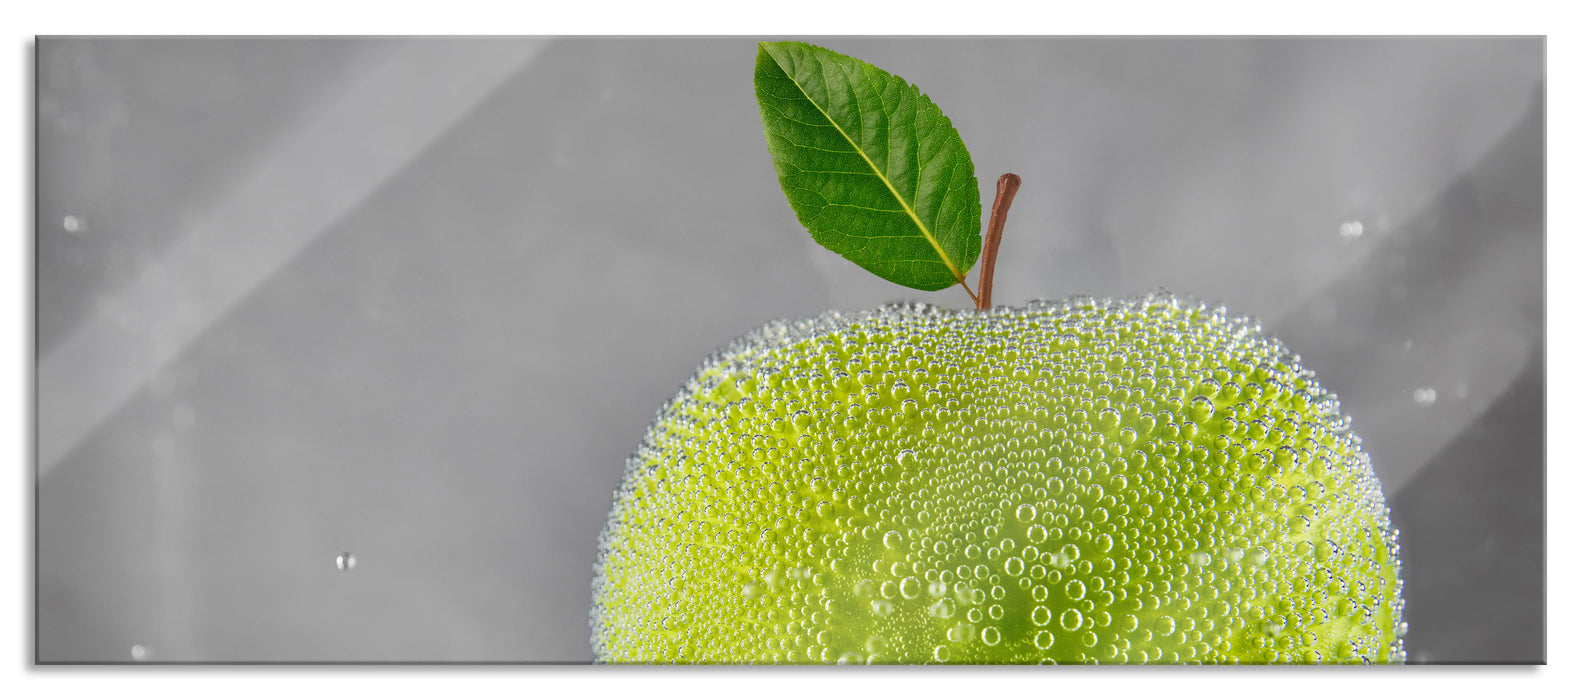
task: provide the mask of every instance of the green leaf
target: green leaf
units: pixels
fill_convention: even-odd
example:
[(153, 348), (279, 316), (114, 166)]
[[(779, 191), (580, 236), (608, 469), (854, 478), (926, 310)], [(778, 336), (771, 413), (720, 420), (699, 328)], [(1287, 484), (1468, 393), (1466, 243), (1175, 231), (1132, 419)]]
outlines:
[(978, 185), (968, 151), (949, 119), (917, 87), (866, 62), (802, 42), (759, 43), (754, 80), (769, 150), (782, 187), (797, 218), (819, 243), (888, 281), (929, 292), (965, 282), (965, 274), (977, 260), (980, 248), (980, 206)]

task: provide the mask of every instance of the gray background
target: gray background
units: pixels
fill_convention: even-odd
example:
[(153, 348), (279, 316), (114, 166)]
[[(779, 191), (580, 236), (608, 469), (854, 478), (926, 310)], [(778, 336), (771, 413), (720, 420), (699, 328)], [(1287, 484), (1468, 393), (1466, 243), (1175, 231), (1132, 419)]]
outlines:
[[(894, 287), (815, 245), (787, 208), (767, 156), (751, 82), (753, 39), (310, 40), (306, 39), (40, 39), (37, 45), (38, 661), (231, 661), (588, 661), (589, 580), (596, 539), (628, 455), (658, 408), (711, 350), (769, 321), (910, 298), (962, 309), (970, 302), (959, 288), (930, 294)], [(985, 203), (1001, 171), (1023, 176), (998, 263), (996, 301), (1174, 290), (1259, 318), (1340, 396), (1375, 463), (1404, 541), (1412, 661), (1542, 661), (1544, 648), (1544, 46), (1541, 39), (827, 39), (817, 41), (918, 83), (951, 117), (973, 154)], [(336, 569), (342, 551), (356, 553), (355, 569)]]

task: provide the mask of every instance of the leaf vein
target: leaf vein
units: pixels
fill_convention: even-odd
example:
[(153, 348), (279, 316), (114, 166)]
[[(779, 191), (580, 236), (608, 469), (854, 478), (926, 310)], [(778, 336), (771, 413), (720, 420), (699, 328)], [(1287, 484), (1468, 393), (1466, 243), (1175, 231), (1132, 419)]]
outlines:
[[(824, 115), (835, 128), (852, 146), (874, 170), (876, 175), (903, 206), (907, 214), (915, 223), (926, 239), (939, 255), (954, 278), (963, 282), (965, 277), (946, 253), (934, 234), (923, 222), (910, 204), (897, 190), (886, 173), (882, 172), (868, 155), (840, 126), (823, 107), (813, 100), (801, 83), (793, 78), (792, 81), (807, 98), (810, 103)], [(915, 163), (916, 140), (913, 139), (914, 161)]]

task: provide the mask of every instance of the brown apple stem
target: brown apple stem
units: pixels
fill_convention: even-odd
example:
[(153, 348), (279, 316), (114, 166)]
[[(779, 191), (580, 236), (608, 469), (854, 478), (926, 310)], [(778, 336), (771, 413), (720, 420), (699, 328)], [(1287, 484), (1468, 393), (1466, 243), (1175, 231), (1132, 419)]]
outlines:
[(976, 297), (977, 309), (981, 311), (990, 309), (995, 265), (999, 246), (1008, 210), (1021, 183), (1020, 177), (1013, 173), (1006, 173), (999, 178), (984, 243), (979, 279), (979, 291)]

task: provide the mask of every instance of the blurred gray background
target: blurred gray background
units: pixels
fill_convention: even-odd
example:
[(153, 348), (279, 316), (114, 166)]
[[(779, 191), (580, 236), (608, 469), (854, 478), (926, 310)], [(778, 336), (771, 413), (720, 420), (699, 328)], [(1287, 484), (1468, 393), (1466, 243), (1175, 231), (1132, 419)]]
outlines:
[[(793, 218), (767, 156), (751, 80), (755, 38), (243, 39), (40, 38), (37, 43), (37, 660), (42, 661), (590, 661), (587, 616), (594, 547), (624, 465), (656, 411), (712, 350), (770, 320), (908, 299), (968, 309), (960, 288), (930, 294), (892, 286), (817, 246)], [(1539, 662), (1544, 658), (1544, 42), (1540, 39), (912, 39), (812, 38), (917, 83), (952, 119), (973, 155), (985, 204), (1002, 171), (1023, 176), (998, 263), (996, 301), (1143, 293), (1162, 287), (1257, 317), (1338, 395), (1373, 459), (1403, 537), (1412, 662)]]

